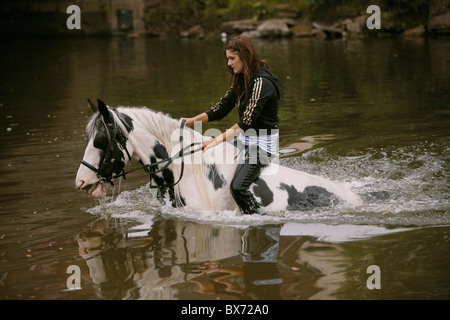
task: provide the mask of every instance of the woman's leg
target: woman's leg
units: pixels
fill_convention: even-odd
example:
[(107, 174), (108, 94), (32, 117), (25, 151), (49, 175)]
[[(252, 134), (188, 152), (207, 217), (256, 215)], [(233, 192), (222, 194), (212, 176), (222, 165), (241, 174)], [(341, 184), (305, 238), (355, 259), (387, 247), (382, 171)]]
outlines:
[(232, 195), (240, 209), (242, 214), (251, 214), (258, 213), (260, 208), (260, 204), (256, 200), (252, 193), (249, 190), (250, 185), (257, 180), (260, 174), (262, 165), (258, 162), (259, 163), (251, 164), (247, 159), (243, 164), (239, 164), (237, 168), (233, 179), (230, 187)]

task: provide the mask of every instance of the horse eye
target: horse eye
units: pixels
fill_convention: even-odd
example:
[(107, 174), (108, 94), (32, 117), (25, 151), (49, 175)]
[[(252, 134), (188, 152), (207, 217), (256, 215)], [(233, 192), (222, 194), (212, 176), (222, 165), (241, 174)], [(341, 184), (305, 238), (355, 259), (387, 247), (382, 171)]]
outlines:
[(105, 149), (108, 145), (108, 138), (105, 132), (98, 132), (95, 137), (94, 140), (94, 147), (98, 148), (99, 149)]

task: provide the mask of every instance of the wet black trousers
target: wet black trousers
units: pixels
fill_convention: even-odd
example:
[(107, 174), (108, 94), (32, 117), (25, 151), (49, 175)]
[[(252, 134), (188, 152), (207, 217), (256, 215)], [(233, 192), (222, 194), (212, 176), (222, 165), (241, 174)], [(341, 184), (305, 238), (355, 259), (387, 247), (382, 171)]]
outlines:
[(232, 196), (236, 202), (240, 209), (242, 214), (250, 214), (259, 213), (261, 205), (255, 198), (253, 194), (249, 190), (250, 185), (257, 180), (263, 167), (267, 166), (268, 162), (264, 156), (264, 160), (261, 159), (259, 151), (257, 156), (253, 157), (247, 148), (245, 151), (245, 157), (242, 163), (238, 164), (237, 168), (230, 186)]

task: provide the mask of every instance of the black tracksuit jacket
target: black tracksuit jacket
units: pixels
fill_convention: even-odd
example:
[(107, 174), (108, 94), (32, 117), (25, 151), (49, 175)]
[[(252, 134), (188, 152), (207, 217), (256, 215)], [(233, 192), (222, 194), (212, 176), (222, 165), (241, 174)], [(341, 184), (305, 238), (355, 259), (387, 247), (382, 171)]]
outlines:
[(249, 90), (250, 94), (244, 95), (240, 100), (232, 85), (230, 89), (220, 101), (208, 110), (206, 112), (208, 116), (208, 122), (223, 119), (233, 108), (237, 107), (239, 115), (239, 120), (237, 123), (242, 130), (254, 129), (257, 133), (261, 129), (267, 129), (270, 134), (270, 129), (278, 129), (278, 101), (280, 97), (278, 78), (265, 67), (263, 67), (255, 73), (253, 82)]

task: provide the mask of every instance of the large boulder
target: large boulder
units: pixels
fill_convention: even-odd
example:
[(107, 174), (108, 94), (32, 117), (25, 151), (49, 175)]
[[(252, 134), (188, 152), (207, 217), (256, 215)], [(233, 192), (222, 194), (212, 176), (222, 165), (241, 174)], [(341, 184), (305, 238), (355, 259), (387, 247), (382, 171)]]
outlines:
[(180, 34), (181, 37), (190, 38), (194, 38), (201, 39), (205, 37), (205, 32), (203, 28), (199, 25), (196, 25), (185, 31), (181, 31)]
[(442, 14), (432, 17), (428, 22), (428, 31), (432, 32), (436, 34), (450, 34), (450, 10), (448, 10), (448, 11)]
[(402, 37), (407, 38), (411, 38), (422, 37), (425, 35), (426, 31), (424, 26), (422, 25), (421, 25), (405, 30), (401, 35)]
[(367, 16), (363, 15), (361, 15), (354, 18), (349, 18), (344, 20), (341, 24), (344, 30), (351, 33), (356, 33), (358, 34), (363, 32), (366, 31), (366, 24)]
[(254, 30), (261, 24), (261, 22), (251, 19), (244, 19), (246, 20), (242, 20), (228, 21), (223, 23), (221, 29), (221, 31), (226, 33), (229, 34), (241, 34), (241, 33), (249, 31)]
[(271, 19), (273, 20), (268, 20), (258, 26), (257, 30), (263, 38), (274, 38), (287, 37), (291, 35), (291, 32), (288, 25), (288, 21), (284, 19)]

